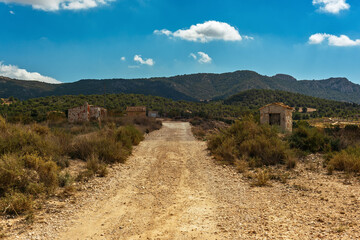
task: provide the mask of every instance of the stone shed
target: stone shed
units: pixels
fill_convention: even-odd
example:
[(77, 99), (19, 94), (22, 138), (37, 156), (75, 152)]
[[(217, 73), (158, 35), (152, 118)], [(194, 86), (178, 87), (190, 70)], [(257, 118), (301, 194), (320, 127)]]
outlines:
[(83, 106), (75, 107), (68, 110), (68, 120), (70, 123), (77, 122), (87, 122), (91, 120), (99, 121), (105, 119), (107, 115), (107, 111), (105, 108), (93, 106), (88, 104), (86, 101)]
[(132, 107), (127, 107), (126, 112), (128, 117), (129, 116), (141, 116), (146, 117), (146, 107), (144, 106), (134, 106)]
[(260, 108), (260, 123), (263, 124), (276, 125), (280, 126), (281, 129), (285, 131), (292, 132), (292, 114), (294, 110), (292, 107), (288, 106), (283, 103), (272, 103)]

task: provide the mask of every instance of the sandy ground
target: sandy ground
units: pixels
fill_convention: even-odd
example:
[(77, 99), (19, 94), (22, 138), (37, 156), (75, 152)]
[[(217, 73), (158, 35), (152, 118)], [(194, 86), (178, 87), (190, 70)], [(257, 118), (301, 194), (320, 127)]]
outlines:
[(79, 196), (70, 198), (61, 203), (49, 203), (47, 210), (37, 218), (32, 226), (27, 228), (8, 226), (10, 239), (182, 239), (339, 239), (360, 239), (360, 216), (359, 212), (360, 194), (360, 184), (356, 178), (345, 181), (338, 176), (328, 176), (319, 170), (306, 170), (304, 165), (300, 164), (292, 173), (294, 177), (285, 183), (273, 182), (271, 187), (250, 187), (249, 181), (229, 167), (216, 164), (206, 150), (206, 143), (197, 140), (193, 137), (189, 123), (177, 122), (164, 122), (161, 130), (152, 133), (137, 147), (126, 163), (114, 166), (107, 178), (97, 179), (84, 186)]

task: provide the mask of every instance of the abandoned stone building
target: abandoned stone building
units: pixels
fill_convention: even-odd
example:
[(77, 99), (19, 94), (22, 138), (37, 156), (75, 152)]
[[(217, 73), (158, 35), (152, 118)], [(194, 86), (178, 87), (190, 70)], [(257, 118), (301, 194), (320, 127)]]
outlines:
[(136, 106), (132, 107), (127, 107), (126, 112), (127, 116), (142, 116), (146, 117), (146, 107), (144, 106)]
[(263, 124), (275, 125), (280, 126), (280, 128), (284, 131), (292, 132), (292, 114), (294, 110), (293, 108), (282, 103), (272, 103), (260, 108), (260, 123)]
[(77, 122), (100, 121), (105, 119), (107, 115), (107, 111), (105, 108), (93, 106), (88, 104), (86, 101), (83, 106), (75, 107), (68, 110), (68, 120), (70, 123)]

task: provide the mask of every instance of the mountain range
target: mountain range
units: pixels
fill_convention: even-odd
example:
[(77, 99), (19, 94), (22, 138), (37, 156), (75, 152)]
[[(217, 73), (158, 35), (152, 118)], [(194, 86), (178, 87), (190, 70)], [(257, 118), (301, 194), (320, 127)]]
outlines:
[(219, 74), (207, 73), (173, 76), (175, 77), (162, 77), (142, 79), (104, 79), (100, 80), (90, 79), (81, 80), (76, 82), (59, 84), (50, 84), (41, 82), (18, 80), (5, 77), (0, 77), (0, 97), (4, 98), (12, 96), (23, 100), (33, 98), (49, 96), (70, 95), (77, 95), (81, 94), (88, 95), (92, 94), (117, 93), (130, 93), (159, 96), (179, 100), (195, 101), (224, 99), (243, 91), (251, 89), (266, 89), (279, 90), (303, 94), (316, 97), (340, 101), (360, 103), (360, 85), (351, 82), (345, 78), (331, 78), (323, 80), (298, 80), (289, 75), (279, 74), (270, 77), (262, 75), (252, 71), (238, 71), (234, 72)]

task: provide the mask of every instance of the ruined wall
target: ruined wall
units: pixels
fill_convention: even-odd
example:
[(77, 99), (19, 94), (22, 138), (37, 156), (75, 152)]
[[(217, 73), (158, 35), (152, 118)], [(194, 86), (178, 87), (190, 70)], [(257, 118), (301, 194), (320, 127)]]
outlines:
[(260, 123), (263, 124), (269, 124), (269, 114), (280, 114), (280, 126), (282, 130), (287, 131), (292, 131), (292, 110), (276, 105), (270, 105), (260, 110)]
[(107, 114), (107, 110), (103, 108), (100, 107), (90, 106), (90, 113), (89, 111), (90, 116), (90, 120), (104, 120), (106, 118)]
[(73, 108), (68, 110), (68, 121), (72, 123), (75, 122), (82, 122), (89, 121), (89, 117), (90, 107), (86, 102), (83, 106)]

